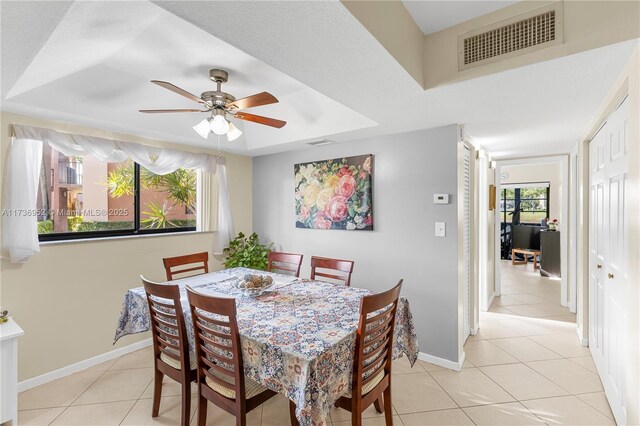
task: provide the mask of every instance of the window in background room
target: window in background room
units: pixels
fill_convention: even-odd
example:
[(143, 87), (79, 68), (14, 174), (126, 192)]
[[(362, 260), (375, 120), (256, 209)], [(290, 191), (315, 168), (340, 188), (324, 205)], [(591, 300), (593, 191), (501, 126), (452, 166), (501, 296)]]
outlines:
[(157, 175), (128, 160), (118, 163), (101, 162), (88, 155), (80, 157), (68, 157), (44, 143), (37, 202), (38, 235), (41, 241), (183, 231), (195, 231), (196, 174), (194, 170), (179, 169), (167, 175)]
[(544, 182), (540, 183), (502, 184), (501, 208), (502, 212), (502, 223), (512, 223), (512, 214), (519, 205), (520, 209), (520, 224), (540, 225), (543, 220), (549, 218), (549, 182)]

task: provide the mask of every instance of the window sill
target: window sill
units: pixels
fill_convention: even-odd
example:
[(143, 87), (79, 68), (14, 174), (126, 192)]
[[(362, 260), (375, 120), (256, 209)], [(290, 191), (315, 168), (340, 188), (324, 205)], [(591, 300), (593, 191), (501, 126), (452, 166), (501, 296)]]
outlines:
[(216, 231), (184, 231), (182, 232), (171, 232), (152, 234), (132, 235), (128, 235), (104, 237), (86, 238), (65, 240), (47, 241), (41, 241), (39, 246), (47, 246), (62, 245), (78, 243), (96, 242), (120, 240), (125, 240), (145, 238), (171, 237), (178, 236), (200, 234), (211, 234)]

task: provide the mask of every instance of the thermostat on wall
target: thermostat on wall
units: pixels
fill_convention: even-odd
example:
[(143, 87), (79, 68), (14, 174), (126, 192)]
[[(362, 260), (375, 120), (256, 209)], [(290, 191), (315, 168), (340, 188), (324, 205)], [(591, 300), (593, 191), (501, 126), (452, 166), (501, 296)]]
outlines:
[(434, 204), (448, 204), (449, 202), (449, 194), (434, 194), (433, 199)]

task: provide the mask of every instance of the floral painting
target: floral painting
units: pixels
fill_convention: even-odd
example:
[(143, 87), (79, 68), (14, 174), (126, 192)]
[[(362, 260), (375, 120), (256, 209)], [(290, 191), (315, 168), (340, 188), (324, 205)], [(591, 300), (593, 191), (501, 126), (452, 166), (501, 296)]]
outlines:
[(354, 230), (373, 230), (372, 201), (372, 177), (373, 155), (356, 156), (315, 162), (296, 164), (294, 168), (295, 190), (296, 227), (301, 228)]

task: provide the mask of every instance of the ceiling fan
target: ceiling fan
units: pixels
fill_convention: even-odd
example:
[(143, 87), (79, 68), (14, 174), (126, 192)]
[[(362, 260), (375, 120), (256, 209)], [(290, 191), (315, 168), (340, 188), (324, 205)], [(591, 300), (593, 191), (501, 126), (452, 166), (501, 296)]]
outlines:
[(221, 92), (221, 85), (228, 81), (228, 72), (220, 69), (210, 69), (209, 74), (211, 79), (217, 83), (217, 89), (213, 91), (205, 91), (199, 97), (168, 82), (156, 80), (152, 80), (151, 82), (201, 104), (202, 109), (144, 109), (138, 111), (144, 113), (169, 113), (192, 112), (211, 112), (211, 117), (203, 120), (193, 128), (201, 136), (206, 139), (211, 132), (218, 135), (226, 134), (230, 142), (236, 139), (243, 133), (235, 125), (228, 120), (227, 116), (277, 128), (281, 128), (286, 125), (286, 121), (256, 115), (240, 111), (247, 108), (277, 103), (278, 99), (266, 91), (239, 99), (226, 92)]

